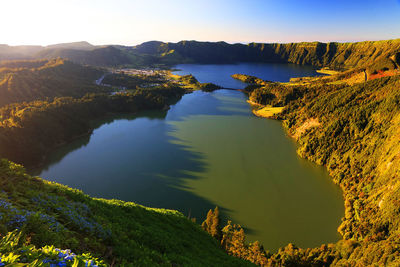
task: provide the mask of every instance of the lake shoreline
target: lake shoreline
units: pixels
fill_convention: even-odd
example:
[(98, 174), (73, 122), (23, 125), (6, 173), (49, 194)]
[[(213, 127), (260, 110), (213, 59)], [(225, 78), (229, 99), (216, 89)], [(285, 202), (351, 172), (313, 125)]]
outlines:
[[(245, 226), (249, 242), (259, 240), (272, 252), (292, 241), (303, 247), (313, 247), (326, 242), (335, 242), (340, 239), (336, 230), (342, 216), (342, 194), (327, 175), (326, 170), (308, 163), (299, 163), (302, 159), (297, 156), (294, 143), (286, 135), (281, 123), (269, 122), (255, 119), (245, 94), (234, 91), (221, 89), (213, 92), (191, 91), (185, 93), (185, 97), (170, 109), (165, 117), (154, 120), (150, 117), (138, 117), (132, 120), (118, 120), (103, 125), (84, 147), (70, 146), (74, 153), (69, 155), (68, 148), (55, 155), (55, 160), (52, 166), (42, 172), (40, 176), (75, 188), (79, 188), (88, 194), (131, 201), (147, 206), (179, 210), (185, 214), (190, 210), (193, 217), (202, 220), (209, 209), (219, 206), (224, 217)], [(315, 223), (325, 211), (319, 209), (326, 204), (332, 212), (323, 219), (322, 227), (314, 226), (316, 234), (311, 235), (303, 226)], [(277, 212), (274, 207), (265, 203), (274, 203), (276, 197), (288, 197), (288, 200), (280, 200), (281, 212)], [(289, 221), (299, 222), (287, 226), (284, 234), (277, 235), (278, 231), (272, 229), (283, 227)], [(300, 203), (292, 198), (301, 199), (307, 209), (293, 208), (291, 203)], [(227, 184), (229, 179), (230, 189), (223, 194), (218, 192), (222, 186), (218, 183)], [(242, 88), (245, 84), (226, 84), (222, 83), (223, 87)], [(254, 212), (247, 212), (256, 202), (260, 203)], [(305, 198), (302, 193), (311, 189), (313, 193)], [(246, 195), (248, 199), (237, 200), (237, 195)], [(88, 176), (88, 166), (97, 166)], [(111, 185), (108, 178), (102, 182), (103, 177), (114, 177)], [(163, 182), (169, 181), (176, 185), (172, 188)], [(195, 75), (202, 82), (206, 82), (203, 77)], [(317, 207), (313, 207), (316, 203), (325, 203)], [(243, 204), (250, 206), (243, 211)], [(168, 178), (160, 180), (159, 175)], [(308, 222), (314, 216), (319, 218)], [(95, 176), (96, 185), (92, 184)], [(111, 165), (105, 169), (100, 167)], [(94, 153), (92, 158), (88, 153)]]
[[(81, 138), (86, 137), (90, 137), (95, 129), (98, 128), (90, 124), (95, 121), (104, 119), (112, 117), (116, 117), (122, 114), (126, 114), (133, 115), (139, 114), (141, 112), (149, 111), (153, 110), (166, 111), (170, 108), (170, 104), (165, 104), (162, 108), (156, 109), (145, 109), (132, 112), (107, 112), (103, 115), (99, 117), (92, 118), (89, 124), (90, 125), (87, 131), (83, 133), (79, 134), (73, 136), (67, 140), (56, 144), (48, 148), (43, 154), (40, 160), (36, 162), (32, 163), (21, 163), (26, 169), (28, 173), (36, 172), (34, 170), (40, 169), (44, 167), (48, 161), (50, 155), (59, 148), (71, 143)], [(185, 93), (191, 93), (186, 91), (184, 94), (179, 97), (178, 101)]]

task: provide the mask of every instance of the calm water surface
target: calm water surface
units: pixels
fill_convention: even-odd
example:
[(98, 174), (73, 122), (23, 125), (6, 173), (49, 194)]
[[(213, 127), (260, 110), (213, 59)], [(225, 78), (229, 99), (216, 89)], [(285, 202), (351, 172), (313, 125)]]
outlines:
[[(79, 139), (54, 151), (45, 167), (35, 173), (45, 178), (81, 189), (92, 196), (107, 198), (116, 198), (153, 207), (177, 209), (202, 221), (208, 209), (219, 206), (224, 216), (245, 227), (249, 241), (260, 240), (266, 249), (273, 250), (290, 242), (303, 247), (310, 247), (338, 240), (336, 229), (344, 212), (340, 189), (334, 185), (324, 169), (298, 157), (295, 143), (287, 137), (279, 122), (255, 117), (246, 101), (246, 95), (237, 91), (220, 90), (210, 93), (197, 91), (186, 95), (167, 112), (148, 112), (111, 118), (95, 122), (96, 128), (91, 136)], [(232, 65), (176, 65), (179, 74), (193, 73), (201, 82), (211, 82), (230, 88), (244, 88), (244, 84), (229, 77), (234, 73), (245, 73), (276, 81), (287, 81), (290, 77), (316, 75), (313, 69), (294, 65), (254, 64)]]

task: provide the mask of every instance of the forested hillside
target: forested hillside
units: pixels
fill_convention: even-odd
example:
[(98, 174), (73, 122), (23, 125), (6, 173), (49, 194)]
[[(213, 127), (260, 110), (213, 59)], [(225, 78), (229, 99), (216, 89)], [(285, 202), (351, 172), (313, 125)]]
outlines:
[(0, 63), (0, 107), (7, 104), (28, 101), (50, 99), (64, 96), (81, 97), (88, 93), (103, 92), (110, 90), (109, 88), (100, 87), (95, 85), (94, 81), (100, 77), (104, 73), (101, 70), (76, 64), (62, 59), (54, 59), (50, 60), (16, 61), (8, 61)]
[(126, 52), (121, 49), (116, 48), (112, 46), (105, 47), (97, 48), (90, 50), (82, 50), (66, 48), (53, 48), (44, 50), (36, 54), (35, 57), (41, 59), (49, 59), (61, 57), (72, 61), (76, 63), (82, 64), (86, 64), (94, 66), (114, 66), (131, 64), (135, 64), (140, 60), (136, 55)]
[[(304, 266), (322, 266), (331, 264), (342, 266), (389, 265), (396, 266), (400, 264), (400, 99), (399, 52), (400, 40), (389, 41), (340, 44), (322, 44), (318, 43), (230, 45), (222, 42), (218, 43), (183, 42), (176, 44), (153, 42), (133, 48), (111, 48), (111, 53), (132, 53), (157, 63), (171, 64), (185, 62), (224, 63), (240, 61), (265, 62), (288, 62), (336, 68), (356, 68), (328, 77), (294, 79), (288, 83), (275, 83), (244, 75), (234, 75), (238, 79), (251, 84), (247, 89), (251, 102), (278, 108), (283, 112), (272, 116), (281, 120), (289, 135), (297, 140), (299, 155), (327, 167), (334, 180), (343, 190), (345, 201), (345, 215), (339, 229), (344, 240), (316, 248), (298, 248), (291, 244), (273, 254), (264, 251), (260, 243), (246, 244), (243, 228), (230, 223), (222, 229), (212, 211), (202, 227), (216, 239), (213, 239), (179, 212), (151, 209), (131, 203), (93, 199), (77, 191), (27, 175), (21, 167), (7, 160), (30, 165), (39, 164), (51, 149), (78, 136), (90, 133), (93, 128), (92, 120), (111, 113), (134, 112), (145, 109), (164, 109), (172, 99), (178, 99), (186, 90), (168, 82), (153, 88), (140, 88), (143, 77), (109, 76), (109, 81), (135, 90), (110, 95), (109, 88), (94, 85), (93, 81), (103, 74), (101, 70), (58, 59), (33, 61), (3, 62), (0, 67), (0, 158), (7, 158), (0, 161), (0, 232), (4, 239), (0, 243), (0, 263), (44, 261), (58, 263), (71, 255), (68, 251), (60, 260), (55, 248), (41, 248), (48, 243), (62, 249), (71, 248), (76, 254), (76, 261), (92, 261), (97, 264), (173, 265), (241, 266), (249, 263), (229, 257), (226, 253), (263, 265)], [(179, 82), (200, 85), (194, 76), (179, 77)], [(124, 57), (114, 57), (113, 65), (121, 61)], [(108, 55), (102, 62), (111, 62)], [(93, 256), (80, 253), (91, 252)], [(9, 234), (14, 229), (22, 230)], [(85, 50), (90, 54), (96, 50)]]
[(336, 69), (349, 69), (355, 67), (364, 67), (380, 60), (393, 62), (397, 60), (397, 66), (400, 50), (400, 39), (380, 41), (370, 41), (351, 43), (328, 43), (312, 42), (290, 43), (265, 43), (231, 44), (224, 42), (211, 42), (183, 41), (176, 43), (167, 43), (156, 41), (146, 42), (136, 46), (93, 46), (85, 42), (54, 45), (45, 47), (15, 46), (0, 46), (0, 60), (9, 59), (37, 59), (66, 58), (77, 63), (101, 66), (108, 66), (129, 65), (138, 67), (163, 65), (169, 66), (182, 63), (224, 63), (247, 62), (282, 63), (290, 63), (323, 67), (328, 67)]
[(132, 113), (146, 109), (160, 109), (164, 108), (170, 99), (175, 99), (181, 96), (185, 91), (178, 88), (166, 88), (147, 90), (137, 90), (131, 93), (110, 95), (108, 94), (95, 94), (87, 95), (81, 98), (63, 97), (65, 98), (56, 98), (51, 101), (38, 101), (19, 103), (8, 105), (0, 109), (0, 158), (6, 158), (18, 163), (22, 163), (25, 165), (32, 165), (39, 164), (51, 149), (84, 134), (88, 134), (93, 129), (91, 121), (97, 118), (100, 118), (110, 113)]
[(393, 59), (400, 50), (400, 39), (395, 40), (379, 41), (370, 41), (354, 43), (322, 43), (318, 42), (306, 43), (290, 43), (286, 44), (272, 43), (268, 44), (258, 43), (251, 43), (247, 45), (239, 44), (230, 44), (223, 42), (209, 42), (183, 41), (176, 43), (148, 42), (135, 47), (137, 52), (147, 54), (156, 55), (161, 62), (173, 64), (189, 62), (196, 63), (223, 63), (246, 62), (287, 63), (292, 63), (306, 65), (322, 66), (336, 68), (348, 68), (365, 66), (382, 59)]
[[(327, 167), (334, 180), (343, 189), (345, 200), (345, 216), (338, 230), (344, 238), (342, 242), (312, 251), (290, 248), (293, 254), (303, 263), (312, 264), (315, 257), (324, 258), (324, 262), (351, 266), (376, 264), (381, 265), (390, 264), (396, 267), (400, 262), (399, 238), (400, 228), (399, 204), (400, 194), (400, 153), (400, 75), (389, 77), (377, 78), (366, 82), (362, 81), (351, 85), (335, 76), (311, 79), (304, 84), (294, 82), (288, 83), (259, 83), (249, 94), (251, 101), (263, 105), (278, 107), (284, 107), (283, 112), (274, 117), (282, 120), (290, 135), (297, 140), (299, 155)], [(338, 77), (343, 77), (340, 73)]]
[[(102, 72), (96, 69), (85, 67), (63, 60), (52, 60), (5, 62), (1, 65), (4, 77), (12, 77), (11, 81), (16, 78), (18, 83), (8, 81), (8, 87), (2, 92), (15, 96), (14, 103), (5, 105), (0, 108), (0, 195), (0, 265), (15, 264), (19, 266), (127, 266), (253, 266), (249, 262), (229, 256), (215, 239), (202, 230), (200, 226), (176, 211), (148, 208), (132, 203), (115, 200), (94, 199), (76, 190), (27, 175), (22, 166), (8, 160), (31, 166), (38, 165), (50, 150), (79, 136), (89, 134), (96, 126), (93, 120), (110, 115), (120, 113), (134, 113), (141, 110), (164, 109), (188, 90), (169, 82), (159, 75), (153, 77), (117, 75), (109, 80), (127, 88), (127, 82), (132, 85), (133, 90), (116, 93), (102, 93), (102, 87), (94, 85), (95, 93), (88, 94), (89, 90), (77, 90), (86, 85), (92, 85)], [(153, 78), (162, 84), (149, 88), (141, 88), (139, 84), (153, 82)], [(23, 100), (26, 95), (38, 100), (28, 102)], [(58, 97), (58, 95), (71, 95), (68, 97)], [(10, 87), (16, 94), (10, 94)]]

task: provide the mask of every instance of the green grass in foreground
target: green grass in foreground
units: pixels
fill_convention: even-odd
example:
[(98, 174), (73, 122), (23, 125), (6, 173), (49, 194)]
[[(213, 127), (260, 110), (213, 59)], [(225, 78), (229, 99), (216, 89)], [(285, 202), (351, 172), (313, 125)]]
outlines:
[[(213, 238), (198, 225), (189, 220), (177, 211), (170, 210), (149, 208), (133, 203), (116, 200), (94, 199), (77, 190), (36, 177), (27, 174), (22, 166), (3, 159), (0, 163), (0, 233), (4, 237), (0, 244), (0, 252), (1, 262), (9, 263), (13, 262), (41, 266), (50, 266), (49, 260), (60, 263), (63, 259), (67, 266), (80, 266), (91, 259), (96, 266), (113, 264), (128, 266), (243, 266), (251, 264), (228, 255)], [(78, 255), (73, 260), (64, 260), (71, 252), (64, 249), (69, 249)], [(65, 257), (58, 257), (59, 253), (64, 253)]]

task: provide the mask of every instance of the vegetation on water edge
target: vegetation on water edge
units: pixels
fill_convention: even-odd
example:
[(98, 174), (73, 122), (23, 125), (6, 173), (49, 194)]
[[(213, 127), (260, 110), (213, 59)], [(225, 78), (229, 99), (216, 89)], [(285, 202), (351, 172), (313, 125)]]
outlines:
[(266, 81), (254, 76), (242, 74), (232, 74), (231, 77), (238, 80), (248, 84), (251, 85), (257, 86), (261, 86), (265, 85), (270, 81)]
[(357, 70), (321, 78), (311, 78), (304, 84), (292, 83), (267, 83), (263, 86), (258, 86), (249, 93), (250, 100), (259, 104), (283, 107), (282, 113), (273, 116), (280, 119), (290, 135), (297, 139), (299, 144), (298, 151), (299, 155), (327, 167), (334, 180), (343, 190), (345, 201), (345, 216), (338, 230), (343, 237), (343, 241), (318, 249), (296, 249), (299, 259), (310, 264), (307, 259), (307, 254), (311, 252), (318, 257), (327, 256), (325, 263), (351, 265), (390, 264), (394, 266), (400, 263), (400, 208), (399, 204), (400, 144), (400, 76), (397, 75), (349, 84), (347, 80), (361, 71)]
[(181, 76), (177, 75), (172, 75), (170, 76), (174, 78), (184, 86), (190, 89), (195, 90), (200, 90), (210, 92), (219, 89), (223, 88), (222, 87), (214, 84), (212, 83), (200, 83), (193, 75), (189, 74), (190, 75), (185, 75)]
[(44, 156), (56, 146), (67, 142), (78, 136), (89, 133), (92, 130), (91, 121), (97, 118), (102, 117), (110, 113), (132, 113), (147, 109), (164, 109), (171, 99), (176, 99), (184, 94), (185, 90), (178, 87), (162, 87), (149, 90), (136, 90), (130, 93), (110, 95), (108, 94), (93, 94), (87, 95), (82, 98), (74, 98), (68, 97), (60, 98), (56, 98), (52, 101), (39, 101), (19, 103), (6, 106), (0, 109), (0, 156), (16, 162), (31, 166), (40, 163)]
[(400, 38), (395, 40), (371, 41), (348, 43), (339, 43), (333, 42), (329, 43), (311, 42), (289, 43), (265, 43), (231, 44), (224, 42), (213, 42), (183, 41), (176, 43), (167, 43), (155, 41), (146, 42), (133, 47), (116, 45), (102, 46), (94, 46), (84, 42), (54, 45), (46, 47), (34, 46), (30, 47), (22, 46), (10, 46), (4, 45), (0, 46), (0, 60), (9, 59), (42, 59), (65, 58), (77, 63), (95, 66), (106, 66), (159, 67), (169, 66), (186, 63), (213, 63), (222, 64), (244, 62), (275, 63), (291, 63), (305, 65), (312, 65), (320, 67), (328, 67), (335, 70), (349, 69), (357, 67), (364, 67), (378, 61), (390, 59), (398, 62), (400, 47)]
[[(0, 160), (0, 232), (4, 240), (0, 244), (0, 264), (14, 262), (50, 265), (49, 259), (60, 264), (73, 265), (64, 258), (70, 256), (69, 248), (76, 253), (75, 257), (81, 264), (92, 259), (95, 265), (112, 264), (143, 266), (154, 265), (207, 265), (234, 266), (251, 264), (228, 256), (221, 248), (233, 256), (262, 265), (305, 266), (348, 265), (400, 265), (400, 181), (400, 142), (400, 86), (398, 44), (397, 40), (382, 42), (364, 42), (341, 47), (342, 51), (349, 51), (347, 58), (327, 60), (324, 56), (313, 59), (312, 53), (300, 63), (311, 61), (313, 65), (326, 60), (332, 66), (349, 66), (355, 64), (357, 68), (327, 77), (309, 78), (287, 83), (275, 83), (244, 75), (236, 77), (252, 84), (247, 89), (250, 101), (281, 110), (271, 116), (282, 120), (290, 135), (299, 142), (298, 154), (327, 167), (334, 180), (343, 189), (345, 200), (345, 216), (339, 228), (344, 240), (316, 248), (301, 249), (291, 244), (273, 254), (265, 251), (259, 243), (246, 244), (244, 232), (240, 226), (230, 223), (224, 227), (219, 225), (218, 210), (210, 211), (202, 227), (211, 237), (179, 212), (147, 208), (135, 204), (114, 200), (93, 199), (76, 190), (27, 175), (21, 166), (6, 160)], [(91, 130), (90, 121), (111, 112), (133, 112), (144, 109), (163, 109), (169, 100), (180, 96), (186, 91), (179, 86), (170, 84), (149, 89), (137, 89), (125, 94), (110, 95), (105, 88), (95, 86), (89, 90), (74, 90), (75, 86), (68, 85), (64, 91), (51, 92), (41, 85), (54, 78), (41, 80), (46, 72), (52, 77), (61, 77), (70, 70), (80, 69), (75, 64), (58, 61), (26, 62), (21, 65), (12, 62), (5, 64), (0, 78), (8, 83), (3, 92), (6, 100), (0, 110), (0, 156), (24, 163), (36, 162), (53, 147)], [(356, 50), (372, 47), (384, 48), (385, 53), (360, 59)], [(202, 85), (192, 75), (180, 77), (183, 85), (213, 90), (212, 85)], [(24, 80), (25, 76), (34, 78), (26, 80), (28, 84), (42, 80), (25, 101), (21, 96), (26, 97), (22, 92), (30, 89), (22, 82), (13, 87), (13, 80)], [(113, 81), (129, 82), (127, 76), (113, 77)], [(312, 49), (295, 44), (294, 52)], [(93, 85), (92, 79), (82, 79), (80, 83)], [(302, 53), (290, 54), (286, 55), (294, 60)], [(60, 258), (55, 252), (66, 254)], [(93, 69), (93, 78), (98, 72)], [(93, 89), (95, 93), (85, 95)], [(278, 51), (286, 51), (283, 46)]]
[[(110, 86), (95, 85), (95, 81), (105, 72), (96, 68), (79, 65), (63, 59), (55, 59), (53, 60), (42, 60), (8, 61), (0, 63), (0, 79), (2, 78), (0, 85), (0, 158), (5, 158), (29, 166), (40, 164), (44, 157), (55, 147), (70, 141), (77, 137), (90, 133), (92, 129), (91, 121), (111, 113), (134, 113), (146, 109), (165, 109), (172, 100), (176, 100), (184, 94), (186, 90), (174, 83), (170, 83), (164, 78), (159, 75), (137, 75), (111, 74), (104, 77), (115, 85), (131, 86), (135, 89), (116, 94)], [(140, 88), (137, 83), (151, 83), (157, 80), (161, 83), (150, 88)]]
[(269, 118), (273, 117), (278, 114), (279, 114), (283, 111), (284, 107), (275, 107), (267, 106), (257, 109), (258, 108), (253, 109), (253, 113), (257, 116), (260, 117)]
[[(227, 255), (217, 242), (197, 225), (177, 211), (147, 208), (133, 203), (116, 200), (95, 199), (84, 194), (80, 191), (26, 174), (22, 166), (3, 159), (0, 163), (0, 233), (4, 240), (0, 242), (0, 256), (3, 262), (11, 260), (25, 264), (48, 259), (54, 261), (63, 261), (57, 253), (71, 254), (64, 249), (69, 249), (75, 253), (80, 261), (91, 260), (96, 264), (101, 264), (124, 266), (171, 266), (175, 265), (192, 266), (245, 266), (250, 264)], [(73, 261), (65, 260), (65, 264), (72, 267)], [(58, 252), (54, 247), (63, 250)], [(43, 266), (50, 266), (49, 262)], [(14, 239), (20, 235), (19, 240)], [(95, 259), (100, 257), (103, 261)]]

